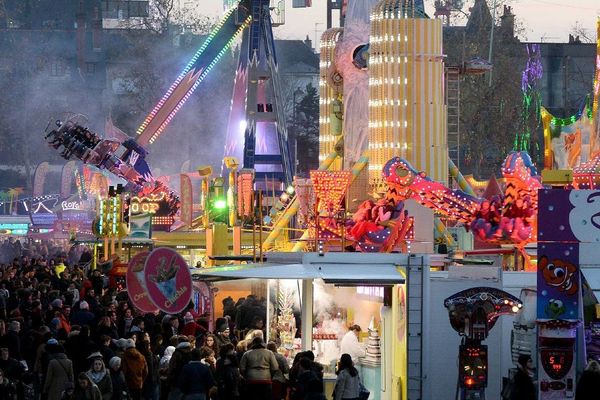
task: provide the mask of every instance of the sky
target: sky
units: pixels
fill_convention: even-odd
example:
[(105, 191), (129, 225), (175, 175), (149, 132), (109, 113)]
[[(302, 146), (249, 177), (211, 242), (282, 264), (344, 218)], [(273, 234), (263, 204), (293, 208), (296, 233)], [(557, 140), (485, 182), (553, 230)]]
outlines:
[[(528, 41), (541, 42), (567, 42), (574, 25), (578, 22), (594, 40), (596, 36), (596, 19), (600, 14), (600, 0), (513, 0), (508, 2), (513, 7), (513, 11), (526, 30), (524, 39)], [(308, 35), (312, 41), (319, 37), (325, 27), (326, 9), (326, 0), (313, 0), (313, 7), (304, 9), (291, 9), (292, 0), (286, 0), (286, 24), (275, 29), (275, 37), (285, 39), (304, 39)], [(198, 0), (207, 14), (218, 15), (222, 9), (222, 0)], [(433, 0), (426, 0), (426, 12), (433, 16)], [(466, 0), (465, 10), (473, 1)]]

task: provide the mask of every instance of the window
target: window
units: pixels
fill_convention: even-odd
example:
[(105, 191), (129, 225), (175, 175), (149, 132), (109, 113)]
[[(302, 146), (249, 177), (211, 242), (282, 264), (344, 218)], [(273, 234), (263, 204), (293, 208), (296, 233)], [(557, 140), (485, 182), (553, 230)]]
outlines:
[(50, 75), (56, 77), (64, 76), (65, 74), (65, 67), (64, 63), (60, 60), (55, 60), (57, 61), (53, 61), (50, 65)]
[(144, 0), (103, 0), (102, 9), (103, 18), (114, 19), (122, 19), (136, 17), (149, 17), (149, 2)]
[(130, 1), (128, 2), (129, 6), (129, 17), (148, 17), (149, 15), (148, 6), (148, 2), (146, 1)]
[(102, 5), (103, 17), (106, 18), (118, 18), (119, 10), (120, 5), (121, 1), (109, 0), (104, 0)]
[(86, 73), (89, 74), (94, 74), (96, 71), (96, 64), (94, 63), (86, 63)]

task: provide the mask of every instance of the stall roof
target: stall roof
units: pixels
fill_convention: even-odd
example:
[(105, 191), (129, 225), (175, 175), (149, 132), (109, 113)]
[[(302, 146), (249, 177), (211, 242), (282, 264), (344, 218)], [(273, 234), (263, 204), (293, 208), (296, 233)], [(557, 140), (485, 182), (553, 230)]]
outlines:
[(407, 265), (426, 265), (428, 261), (427, 255), (403, 255), (399, 254), (377, 255), (362, 253), (345, 254), (341, 253), (330, 253), (320, 256), (314, 253), (297, 254), (292, 256), (271, 253), (266, 255), (268, 261), (264, 263), (225, 266), (192, 270), (193, 279), (214, 281), (240, 279), (322, 279), (327, 283), (343, 285), (378, 286), (405, 283), (405, 273)]

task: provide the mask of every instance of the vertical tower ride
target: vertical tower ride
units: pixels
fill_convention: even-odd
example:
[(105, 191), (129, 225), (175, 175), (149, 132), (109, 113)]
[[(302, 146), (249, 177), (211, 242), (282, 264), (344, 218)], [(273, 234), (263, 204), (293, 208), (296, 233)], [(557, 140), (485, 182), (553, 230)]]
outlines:
[(382, 186), (381, 170), (384, 164), (394, 156), (403, 157), (418, 169), (425, 171), (434, 181), (443, 182), (447, 180), (448, 157), (446, 133), (446, 108), (444, 104), (443, 81), (444, 68), (442, 48), (442, 20), (427, 19), (421, 6), (416, 7), (412, 1), (402, 0), (382, 0), (375, 8), (372, 14), (369, 65), (370, 78), (369, 85), (369, 184), (376, 189)]
[[(244, 21), (251, 17), (250, 27), (244, 31), (235, 82), (228, 128), (225, 155), (241, 157), (243, 161), (243, 167), (255, 169), (256, 183), (261, 187), (268, 187), (273, 182), (280, 188), (291, 183), (294, 172), (287, 141), (288, 137), (280, 93), (281, 93), (272, 27), (270, 0), (253, 0), (243, 2), (243, 6), (238, 7), (238, 21)], [(282, 12), (278, 7), (274, 10)], [(243, 152), (241, 145), (243, 140)]]

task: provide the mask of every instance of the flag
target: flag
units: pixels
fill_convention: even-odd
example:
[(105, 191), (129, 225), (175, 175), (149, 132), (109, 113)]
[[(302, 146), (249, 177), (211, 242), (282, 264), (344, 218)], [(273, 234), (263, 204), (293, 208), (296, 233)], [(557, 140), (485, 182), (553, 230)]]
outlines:
[(74, 176), (76, 175), (74, 173), (77, 166), (75, 161), (69, 161), (63, 166), (61, 176), (61, 189), (60, 194), (62, 199), (69, 197), (71, 194), (71, 188)]
[(44, 191), (44, 186), (47, 173), (49, 169), (49, 162), (41, 162), (36, 168), (34, 174), (33, 187), (33, 191), (32, 196), (35, 197), (42, 195)]

